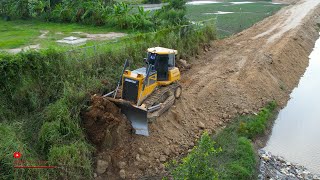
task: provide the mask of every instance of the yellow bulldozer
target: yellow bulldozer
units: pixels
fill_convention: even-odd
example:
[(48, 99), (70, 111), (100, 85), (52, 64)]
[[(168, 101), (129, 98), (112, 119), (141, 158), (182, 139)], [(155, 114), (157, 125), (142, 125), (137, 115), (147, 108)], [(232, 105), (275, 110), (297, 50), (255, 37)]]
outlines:
[(144, 59), (146, 66), (132, 71), (126, 70), (129, 65), (128, 60), (126, 60), (119, 82), (115, 90), (103, 96), (116, 104), (131, 122), (136, 134), (147, 136), (149, 135), (148, 128), (148, 123), (154, 120), (173, 105), (176, 99), (181, 97), (182, 89), (178, 82), (180, 79), (180, 73), (179, 68), (175, 66), (175, 58), (177, 54), (177, 50), (160, 47), (147, 48), (147, 58)]

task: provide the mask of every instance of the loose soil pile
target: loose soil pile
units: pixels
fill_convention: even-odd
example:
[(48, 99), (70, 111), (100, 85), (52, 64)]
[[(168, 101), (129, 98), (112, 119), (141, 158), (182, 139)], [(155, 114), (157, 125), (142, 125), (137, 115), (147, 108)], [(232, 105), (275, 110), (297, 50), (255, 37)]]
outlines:
[[(308, 57), (318, 36), (316, 23), (320, 20), (320, 2), (316, 0), (302, 0), (292, 5), (286, 7), (273, 16), (266, 19), (247, 30), (227, 39), (213, 42), (210, 49), (205, 51), (195, 59), (188, 62), (193, 66), (183, 73), (181, 83), (183, 90), (182, 98), (176, 102), (172, 108), (154, 122), (149, 124), (150, 136), (146, 137), (130, 134), (130, 130), (119, 114), (114, 116), (120, 120), (120, 125), (111, 125), (118, 120), (113, 120), (105, 125), (112, 135), (107, 142), (117, 140), (113, 145), (99, 150), (97, 157), (98, 161), (105, 161), (108, 165), (105, 172), (98, 171), (101, 163), (98, 163), (96, 179), (116, 179), (125, 178), (129, 179), (146, 178), (157, 178), (166, 172), (163, 163), (174, 158), (178, 158), (186, 155), (188, 150), (192, 148), (204, 130), (211, 132), (221, 128), (239, 114), (255, 113), (269, 101), (276, 100), (281, 106), (285, 105), (293, 88), (295, 87), (308, 64)], [(102, 108), (96, 108), (100, 115), (87, 117), (90, 119), (100, 117), (92, 122), (99, 124), (100, 120), (104, 121), (112, 119), (110, 114), (103, 115), (106, 111)], [(297, 18), (291, 15), (307, 5), (304, 3), (308, 3), (303, 16)], [(94, 125), (89, 122), (88, 129), (89, 137), (98, 133), (90, 132), (96, 130)], [(103, 138), (97, 135), (97, 140), (91, 137), (93, 142), (101, 143)]]
[[(111, 134), (119, 130), (120, 127), (124, 127), (130, 131), (130, 126), (124, 115), (121, 114), (120, 109), (116, 105), (100, 96), (93, 95), (91, 99), (91, 105), (88, 109), (83, 116), (84, 121), (83, 125), (87, 133), (89, 140), (94, 144), (100, 148), (106, 148), (105, 142), (110, 144), (110, 142), (106, 141)], [(115, 137), (117, 136), (112, 136)]]

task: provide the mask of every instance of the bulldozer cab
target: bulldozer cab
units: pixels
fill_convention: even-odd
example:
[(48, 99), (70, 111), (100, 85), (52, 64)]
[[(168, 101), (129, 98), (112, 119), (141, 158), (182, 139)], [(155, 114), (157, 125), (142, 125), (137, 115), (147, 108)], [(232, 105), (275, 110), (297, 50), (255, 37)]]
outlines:
[(159, 47), (153, 47), (155, 48), (150, 48), (148, 49), (147, 58), (147, 63), (152, 65), (152, 71), (156, 71), (157, 75), (157, 81), (167, 81), (169, 77), (169, 69), (175, 67), (175, 56), (177, 53), (177, 51), (172, 49), (165, 48)]

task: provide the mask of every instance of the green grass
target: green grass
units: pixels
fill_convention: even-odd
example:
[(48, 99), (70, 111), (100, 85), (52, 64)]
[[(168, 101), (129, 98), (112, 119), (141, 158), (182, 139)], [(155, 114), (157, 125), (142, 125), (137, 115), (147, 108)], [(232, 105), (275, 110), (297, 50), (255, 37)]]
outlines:
[[(68, 36), (80, 36), (71, 32), (100, 33), (116, 32), (120, 31), (112, 27), (97, 27), (86, 25), (57, 23), (43, 22), (35, 20), (22, 20), (8, 21), (0, 20), (0, 49), (7, 49), (18, 48), (30, 45), (40, 44), (40, 48), (49, 48), (51, 47), (63, 49), (71, 49), (73, 46), (64, 46), (58, 45), (55, 41)], [(218, 36), (221, 38), (226, 37), (239, 32), (251, 26), (257, 22), (260, 21), (266, 17), (271, 15), (280, 9), (284, 5), (275, 5), (265, 2), (259, 2), (251, 4), (233, 5), (227, 2), (223, 3), (198, 5), (187, 5), (187, 17), (192, 21), (199, 21), (216, 18), (216, 24), (218, 32)], [(218, 11), (237, 12), (233, 14), (215, 15), (211, 14), (209, 15), (203, 13), (213, 13)], [(85, 46), (103, 43), (100, 41), (88, 41)], [(49, 31), (49, 32), (44, 39), (38, 37), (42, 33), (39, 31)], [(128, 31), (121, 31), (131, 34), (138, 32)]]
[[(242, 180), (257, 179), (257, 167), (259, 162), (256, 155), (252, 142), (256, 138), (264, 134), (268, 125), (274, 117), (276, 113), (276, 104), (272, 101), (256, 115), (251, 115), (238, 117), (234, 122), (230, 124), (212, 137), (211, 141), (208, 140), (206, 132), (202, 136), (198, 144), (187, 157), (182, 160), (182, 163), (172, 170), (173, 177), (176, 179), (209, 179), (207, 178), (203, 178), (202, 174), (210, 175), (211, 179), (216, 179), (213, 177), (218, 177), (218, 179), (227, 180), (235, 179)], [(173, 166), (178, 163), (173, 162)]]
[[(216, 19), (216, 24), (218, 31), (218, 35), (220, 38), (227, 37), (231, 35), (239, 32), (250, 27), (254, 24), (273, 14), (279, 10), (284, 5), (274, 5), (267, 2), (260, 2), (249, 4), (233, 5), (227, 2), (223, 3), (212, 4), (198, 5), (187, 5), (187, 17), (192, 21), (201, 21), (214, 18)], [(212, 14), (204, 14), (207, 13), (214, 13), (218, 11), (229, 12), (236, 12), (232, 14), (222, 14), (218, 15)]]
[[(109, 27), (98, 27), (86, 25), (57, 23), (43, 22), (35, 20), (22, 20), (8, 21), (0, 20), (0, 49), (8, 49), (17, 48), (22, 46), (40, 44), (42, 48), (48, 48), (52, 46), (55, 47), (59, 47), (55, 41), (68, 36), (74, 36), (78, 37), (80, 36), (71, 32), (79, 32), (92, 33), (94, 34), (99, 33), (118, 32), (119, 30)], [(42, 39), (38, 37), (42, 34), (40, 31), (49, 31), (45, 38)], [(101, 43), (101, 41), (90, 41), (86, 44), (89, 45), (96, 43)], [(129, 31), (123, 31), (121, 32), (132, 33)]]

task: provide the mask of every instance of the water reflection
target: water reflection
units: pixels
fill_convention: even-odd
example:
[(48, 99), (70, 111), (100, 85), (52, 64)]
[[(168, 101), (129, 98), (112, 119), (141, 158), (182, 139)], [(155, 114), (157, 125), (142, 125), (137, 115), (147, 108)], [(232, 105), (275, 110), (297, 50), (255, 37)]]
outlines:
[(273, 154), (281, 156), (289, 161), (297, 163), (306, 167), (314, 173), (320, 173), (320, 38), (316, 43), (315, 47), (310, 56), (309, 66), (300, 81), (298, 87), (294, 89), (291, 95), (291, 99), (288, 102), (287, 106), (283, 109), (280, 112), (273, 128), (271, 137), (270, 138), (265, 149)]

